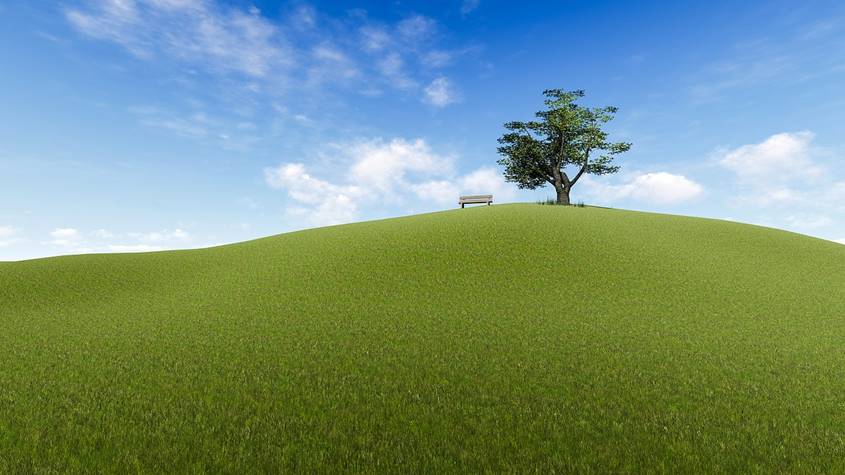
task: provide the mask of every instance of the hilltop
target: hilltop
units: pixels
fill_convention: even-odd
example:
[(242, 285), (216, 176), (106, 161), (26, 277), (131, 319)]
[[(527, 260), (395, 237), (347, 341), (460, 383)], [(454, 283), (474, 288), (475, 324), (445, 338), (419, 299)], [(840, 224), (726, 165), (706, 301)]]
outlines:
[(845, 246), (783, 231), (723, 221), (614, 210), (524, 204), (474, 208), (302, 231), (210, 249), (151, 253), (71, 256), (0, 264), (0, 472), (65, 471), (315, 471), (572, 470), (630, 472), (752, 471), (771, 472), (845, 471), (845, 297)]

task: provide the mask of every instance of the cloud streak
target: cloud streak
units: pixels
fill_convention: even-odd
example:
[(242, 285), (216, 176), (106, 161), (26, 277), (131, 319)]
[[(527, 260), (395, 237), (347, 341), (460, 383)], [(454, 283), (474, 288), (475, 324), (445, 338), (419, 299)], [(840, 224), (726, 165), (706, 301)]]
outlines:
[(235, 72), (254, 77), (261, 77), (292, 65), (292, 54), (278, 28), (255, 11), (223, 8), (212, 2), (193, 0), (102, 0), (91, 3), (88, 9), (69, 9), (65, 12), (68, 20), (77, 30), (91, 37), (120, 44), (137, 57), (151, 59), (161, 55), (194, 64), (200, 64), (221, 72)]
[(459, 97), (451, 83), (446, 77), (438, 77), (431, 82), (424, 90), (424, 102), (432, 105), (441, 108), (458, 101)]
[[(390, 26), (369, 20), (366, 15), (323, 19), (313, 7), (304, 6), (288, 13), (284, 21), (272, 21), (254, 7), (244, 8), (224, 5), (213, 0), (89, 0), (85, 7), (70, 7), (63, 10), (67, 21), (78, 31), (91, 38), (120, 45), (138, 59), (159, 61), (167, 59), (175, 63), (218, 75), (240, 77), (244, 88), (256, 90), (261, 83), (278, 95), (294, 87), (303, 90), (326, 86), (342, 86), (369, 96), (380, 86), (406, 93), (418, 94), (428, 102), (441, 106), (453, 103), (450, 82), (437, 71), (449, 64), (455, 56), (466, 51), (438, 47), (440, 27), (434, 19), (416, 14), (402, 18)], [(203, 136), (203, 129), (180, 121), (159, 122), (150, 125), (172, 130), (179, 135)]]

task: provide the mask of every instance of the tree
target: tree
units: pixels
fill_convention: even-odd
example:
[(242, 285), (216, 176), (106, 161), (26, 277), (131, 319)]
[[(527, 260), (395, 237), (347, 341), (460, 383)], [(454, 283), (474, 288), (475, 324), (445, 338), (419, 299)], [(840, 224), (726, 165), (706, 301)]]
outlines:
[[(608, 135), (601, 127), (614, 118), (617, 108), (611, 106), (600, 108), (588, 108), (575, 103), (586, 94), (581, 90), (566, 92), (557, 88), (544, 91), (546, 110), (535, 113), (538, 120), (525, 122), (508, 122), (503, 126), (510, 131), (500, 137), (498, 151), (503, 157), (497, 162), (506, 168), (504, 175), (507, 181), (514, 182), (520, 189), (534, 189), (550, 184), (555, 188), (558, 204), (570, 205), (570, 190), (584, 174), (604, 175), (617, 172), (620, 167), (612, 164), (616, 155), (628, 151), (632, 144), (623, 142), (608, 143)], [(567, 166), (571, 171), (574, 175), (567, 174)]]

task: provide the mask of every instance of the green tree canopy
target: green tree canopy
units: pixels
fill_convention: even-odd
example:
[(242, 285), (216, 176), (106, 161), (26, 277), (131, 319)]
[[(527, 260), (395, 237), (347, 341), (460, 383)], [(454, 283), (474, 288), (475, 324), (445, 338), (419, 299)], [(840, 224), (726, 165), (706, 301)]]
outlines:
[[(536, 112), (537, 120), (525, 122), (509, 122), (503, 125), (509, 131), (500, 137), (498, 151), (503, 157), (497, 162), (505, 168), (504, 178), (523, 189), (534, 189), (550, 184), (556, 189), (558, 204), (570, 204), (570, 190), (584, 174), (604, 175), (617, 172), (620, 167), (612, 163), (616, 155), (628, 151), (632, 144), (624, 142), (609, 143), (607, 133), (601, 129), (603, 125), (613, 119), (617, 111), (617, 107), (589, 108), (575, 103), (586, 94), (582, 90), (568, 91), (552, 89), (544, 91), (546, 110)], [(567, 166), (572, 174), (567, 173)]]

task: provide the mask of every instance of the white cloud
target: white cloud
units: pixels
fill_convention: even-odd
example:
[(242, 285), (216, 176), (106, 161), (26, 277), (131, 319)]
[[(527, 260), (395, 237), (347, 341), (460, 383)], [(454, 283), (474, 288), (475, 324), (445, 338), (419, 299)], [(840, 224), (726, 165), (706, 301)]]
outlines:
[(590, 194), (603, 201), (616, 201), (628, 198), (644, 202), (667, 205), (679, 203), (692, 200), (702, 195), (704, 187), (700, 184), (682, 175), (678, 175), (665, 172), (651, 172), (653, 173), (634, 174), (621, 184), (610, 184), (591, 177), (585, 177), (585, 186)]
[(91, 233), (92, 236), (99, 239), (110, 239), (114, 237), (114, 234), (110, 231), (106, 229), (97, 229)]
[[(49, 232), (50, 239), (39, 242), (44, 247), (39, 251), (26, 253), (26, 258), (43, 257), (60, 254), (64, 255), (71, 254), (124, 252), (145, 252), (172, 249), (184, 249), (202, 247), (204, 243), (196, 243), (193, 237), (185, 229), (178, 228), (147, 232), (117, 233), (104, 228), (84, 231), (73, 227), (58, 227)], [(17, 238), (18, 230), (9, 226), (0, 226), (0, 247), (27, 240)]]
[(359, 78), (361, 73), (353, 60), (345, 53), (335, 46), (328, 42), (323, 42), (312, 49), (311, 54), (314, 60), (308, 71), (309, 84), (313, 86), (325, 82), (334, 82), (339, 83), (348, 82)]
[(495, 168), (485, 167), (476, 170), (466, 175), (450, 180), (434, 180), (412, 185), (412, 190), (421, 198), (442, 205), (455, 203), (460, 195), (492, 194), (497, 202), (506, 202), (514, 198), (515, 194), (514, 187), (506, 182), (503, 176), (499, 174)]
[(741, 197), (741, 201), (759, 206), (782, 205), (800, 201), (801, 197), (796, 191), (785, 187), (761, 189), (747, 196)]
[(49, 233), (52, 239), (49, 243), (55, 245), (68, 248), (74, 253), (89, 252), (122, 252), (134, 249), (139, 250), (156, 250), (163, 249), (165, 245), (169, 247), (181, 247), (185, 243), (191, 240), (189, 233), (179, 228), (167, 230), (148, 232), (134, 232), (128, 233), (124, 236), (138, 242), (137, 244), (106, 244), (89, 242), (84, 236), (91, 236), (100, 241), (117, 237), (114, 233), (105, 229), (99, 229), (85, 234), (74, 228), (56, 228)]
[(157, 246), (145, 244), (112, 244), (105, 247), (110, 252), (150, 252), (163, 250), (162, 246)]
[(845, 238), (841, 238), (841, 239), (834, 240), (834, 242), (835, 242), (845, 245)]
[(425, 141), (420, 138), (410, 142), (403, 139), (394, 139), (386, 143), (379, 141), (367, 141), (356, 143), (349, 148), (349, 152), (355, 163), (351, 168), (352, 179), (358, 184), (366, 188), (374, 189), (383, 193), (391, 193), (398, 182), (402, 183), (407, 173), (412, 172), (424, 173), (445, 172), (451, 171), (451, 157), (437, 155), (433, 152)]
[(88, 10), (66, 9), (66, 18), (77, 30), (91, 37), (120, 44), (136, 56), (147, 59), (162, 55), (192, 63), (206, 65), (215, 70), (240, 72), (249, 76), (260, 77), (291, 63), (291, 55), (283, 42), (279, 29), (254, 10), (244, 11), (234, 8), (221, 8), (215, 2), (194, 0), (94, 0)]
[(420, 198), (437, 203), (442, 205), (456, 201), (461, 192), (457, 184), (450, 180), (434, 180), (412, 185), (412, 189)]
[(5, 247), (10, 245), (17, 241), (15, 237), (19, 231), (17, 229), (11, 226), (0, 226), (0, 247)]
[(824, 169), (813, 161), (811, 146), (814, 134), (808, 131), (793, 133), (783, 133), (772, 135), (761, 143), (744, 145), (733, 150), (722, 152), (719, 163), (726, 168), (734, 172), (740, 180), (756, 184), (762, 182), (769, 184), (774, 183), (782, 183), (799, 179), (810, 179), (817, 178), (824, 173)]
[(279, 189), (286, 189), (291, 198), (301, 203), (318, 206), (326, 202), (344, 202), (349, 198), (359, 198), (365, 193), (360, 187), (352, 185), (336, 185), (329, 182), (315, 178), (308, 174), (303, 163), (289, 163), (273, 168), (264, 169), (265, 180), (271, 187)]
[(55, 228), (50, 234), (52, 238), (61, 239), (72, 239), (78, 237), (79, 233), (77, 229), (71, 228)]
[(300, 124), (305, 126), (309, 126), (310, 127), (315, 125), (315, 121), (306, 115), (304, 114), (295, 114), (293, 117), (294, 120)]
[(361, 34), (363, 48), (367, 51), (374, 52), (382, 50), (392, 43), (389, 33), (382, 28), (371, 26), (366, 26), (360, 29), (360, 36)]
[(148, 232), (145, 233), (133, 232), (128, 233), (128, 236), (134, 239), (145, 242), (157, 242), (180, 241), (186, 241), (191, 239), (189, 233), (181, 229), (178, 228), (173, 230), (167, 230)]
[(426, 53), (422, 56), (422, 62), (427, 66), (434, 68), (440, 68), (449, 64), (452, 62), (456, 54), (455, 52), (439, 50), (434, 50)]
[[(760, 143), (744, 145), (732, 150), (721, 150), (716, 153), (717, 162), (723, 167), (733, 172), (736, 179), (736, 189), (740, 191), (732, 199), (743, 206), (768, 207), (780, 207), (782, 212), (784, 206), (802, 206), (807, 209), (835, 208), (845, 202), (845, 182), (835, 182), (835, 172), (825, 165), (824, 158), (831, 153), (811, 145), (815, 135), (809, 131), (793, 133), (781, 133), (773, 135)], [(784, 221), (785, 214), (779, 213), (778, 221)]]
[(330, 195), (326, 195), (322, 201), (313, 207), (309, 208), (296, 206), (292, 207), (288, 210), (288, 214), (295, 217), (303, 218), (312, 225), (318, 226), (322, 226), (348, 223), (356, 220), (359, 215), (359, 207), (355, 199), (345, 194), (334, 194)]
[(437, 107), (444, 107), (450, 104), (457, 102), (458, 96), (451, 83), (446, 77), (438, 77), (431, 82), (424, 90), (424, 101)]
[(404, 61), (401, 55), (395, 52), (391, 52), (380, 61), (377, 66), (382, 75), (389, 81), (391, 86), (400, 89), (409, 89), (417, 87), (417, 82), (411, 78), (405, 70), (404, 65)]
[(313, 226), (337, 224), (353, 221), (357, 216), (358, 210), (357, 202), (367, 193), (356, 185), (338, 185), (312, 177), (302, 163), (289, 163), (278, 167), (265, 169), (265, 180), (269, 186), (279, 189), (285, 189), (293, 200), (308, 207), (299, 206), (291, 207), (290, 213), (299, 217), (305, 217)]
[(390, 141), (366, 140), (334, 146), (348, 165), (346, 169), (333, 169), (332, 175), (344, 177), (343, 182), (331, 182), (312, 176), (303, 163), (288, 163), (264, 170), (265, 180), (272, 188), (284, 189), (295, 203), (288, 211), (293, 216), (305, 219), (312, 225), (337, 224), (356, 220), (364, 210), (387, 203), (394, 205), (413, 198), (408, 196), (408, 190), (425, 202), (414, 204), (429, 208), (433, 204), (439, 206), (457, 201), (458, 194), (495, 193), (497, 200), (507, 200), (514, 195), (514, 187), (506, 183), (494, 168), (483, 168), (461, 177), (454, 174), (455, 157), (435, 153), (423, 139), (407, 140), (398, 138)]
[(789, 228), (799, 230), (810, 231), (829, 226), (835, 223), (829, 216), (814, 214), (797, 214), (789, 215), (783, 218)]
[[(174, 10), (181, 10), (188, 9), (199, 10), (204, 2), (203, 0), (149, 0), (150, 3), (160, 8)], [(112, 0), (113, 2), (120, 3), (132, 3), (132, 0), (127, 1), (125, 0)]]
[[(449, 49), (438, 48), (436, 43), (438, 26), (434, 19), (419, 15), (413, 15), (403, 19), (392, 28), (377, 24), (367, 23), (357, 31), (360, 36), (360, 48), (376, 59), (375, 69), (390, 87), (401, 90), (418, 92), (423, 87), (423, 101), (440, 106), (455, 102), (458, 97), (447, 78), (437, 78), (424, 88), (420, 77), (431, 76), (432, 70), (441, 68), (453, 62), (456, 57), (475, 51), (472, 47)], [(370, 84), (360, 93), (372, 95), (377, 90), (375, 85)]]
[(397, 29), (400, 35), (411, 41), (419, 41), (424, 39), (433, 34), (436, 28), (436, 23), (433, 19), (420, 15), (412, 15), (399, 22)]
[(460, 187), (461, 194), (465, 195), (482, 194), (494, 194), (494, 198), (500, 201), (507, 201), (511, 199), (515, 196), (515, 190), (514, 186), (505, 182), (504, 177), (498, 173), (496, 169), (491, 167), (485, 167), (476, 170), (458, 180)]
[(845, 209), (845, 183), (838, 168), (830, 158), (835, 156), (834, 151), (812, 145), (815, 135), (809, 131), (790, 133), (780, 133), (772, 135), (761, 142), (748, 144), (729, 150), (720, 150), (715, 155), (718, 165), (733, 172), (733, 181), (727, 185), (731, 191), (727, 201), (746, 215), (746, 221), (755, 222), (800, 232), (817, 234), (823, 229), (827, 235), (842, 223), (839, 219)]
[[(272, 20), (247, 3), (233, 4), (215, 0), (88, 0), (84, 5), (65, 7), (65, 17), (72, 27), (88, 37), (120, 45), (133, 55), (176, 71), (172, 84), (194, 85), (203, 73), (210, 73), (217, 87), (222, 89), (220, 102), (237, 114), (256, 109), (294, 91), (304, 94), (320, 94), (323, 86), (343, 87), (365, 96), (378, 96), (387, 87), (403, 92), (424, 95), (426, 101), (439, 107), (455, 101), (457, 97), (447, 80), (437, 78), (423, 94), (424, 78), (430, 78), (432, 69), (441, 68), (473, 48), (450, 50), (437, 47), (447, 35), (438, 35), (438, 22), (424, 15), (409, 15), (392, 24), (385, 24), (369, 19), (364, 11), (351, 12), (345, 17), (317, 21), (318, 13), (309, 5), (290, 9), (281, 20)], [(168, 113), (146, 114), (142, 123), (188, 138), (205, 141), (225, 138), (218, 144), (228, 148), (245, 148), (241, 145), (229, 145), (231, 133), (214, 124), (202, 123), (172, 110)]]
[(313, 49), (313, 54), (315, 58), (325, 61), (341, 63), (348, 62), (349, 58), (342, 52), (333, 46), (326, 44), (321, 44)]
[(53, 239), (50, 243), (58, 246), (67, 247), (77, 245), (80, 237), (80, 234), (76, 228), (56, 228), (49, 233)]

